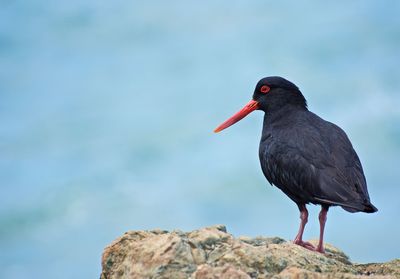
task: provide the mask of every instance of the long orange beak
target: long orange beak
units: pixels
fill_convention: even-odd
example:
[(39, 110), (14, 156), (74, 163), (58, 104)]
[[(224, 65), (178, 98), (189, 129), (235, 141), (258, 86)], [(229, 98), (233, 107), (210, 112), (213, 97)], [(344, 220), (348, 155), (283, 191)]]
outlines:
[(217, 133), (225, 129), (234, 124), (242, 119), (250, 113), (255, 110), (259, 108), (259, 104), (257, 101), (253, 100), (252, 100), (246, 104), (241, 110), (228, 119), (215, 129), (214, 132)]

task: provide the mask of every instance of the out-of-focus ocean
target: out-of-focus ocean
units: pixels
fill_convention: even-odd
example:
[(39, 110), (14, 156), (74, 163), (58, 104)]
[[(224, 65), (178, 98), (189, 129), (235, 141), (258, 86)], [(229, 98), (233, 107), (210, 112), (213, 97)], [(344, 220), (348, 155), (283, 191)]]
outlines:
[[(95, 278), (99, 276), (102, 249), (124, 231), (160, 228), (188, 230), (219, 223), (225, 224), (233, 235), (266, 235), (293, 239), (300, 223), (297, 206), (277, 189), (266, 182), (259, 165), (258, 146), (262, 122), (262, 112), (256, 112), (220, 134), (212, 134), (213, 129), (250, 100), (256, 82), (264, 76), (281, 75), (297, 84), (308, 100), (310, 110), (342, 127), (348, 134), (363, 163), (372, 201), (380, 210), (375, 214), (350, 214), (339, 208), (330, 209), (326, 231), (326, 241), (340, 247), (356, 262), (378, 262), (400, 257), (400, 186), (400, 71), (400, 2), (367, 0), (323, 2), (319, 1), (93, 1), (15, 1), (3, 0), (0, 4), (0, 278)], [(312, 205), (305, 238), (318, 238), (317, 207)]]

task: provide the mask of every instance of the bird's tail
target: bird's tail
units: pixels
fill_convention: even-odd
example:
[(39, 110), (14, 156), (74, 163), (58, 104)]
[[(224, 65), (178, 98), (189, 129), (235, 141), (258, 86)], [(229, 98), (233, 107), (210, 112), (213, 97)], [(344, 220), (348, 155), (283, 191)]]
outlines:
[(363, 212), (369, 213), (373, 213), (378, 211), (378, 210), (375, 206), (370, 203), (368, 204), (367, 205), (366, 203), (365, 208)]
[(358, 212), (373, 213), (378, 211), (378, 210), (375, 206), (370, 203), (363, 203), (365, 204), (357, 205), (358, 206), (341, 205), (343, 209), (349, 212)]
[(345, 210), (352, 213), (356, 212), (360, 212), (373, 213), (378, 211), (378, 209), (367, 200), (361, 201), (344, 202), (332, 201), (325, 199), (318, 198), (314, 197), (318, 202), (323, 203), (329, 205), (335, 205), (340, 206)]

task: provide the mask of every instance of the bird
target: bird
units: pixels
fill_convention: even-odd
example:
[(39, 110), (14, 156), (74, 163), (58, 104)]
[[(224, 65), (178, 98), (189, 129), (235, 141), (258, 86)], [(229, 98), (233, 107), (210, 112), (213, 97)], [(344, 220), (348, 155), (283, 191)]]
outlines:
[[(239, 111), (216, 128), (214, 132), (218, 133), (239, 121), (254, 110), (260, 110), (264, 112), (263, 128), (259, 148), (259, 158), (262, 171), (269, 183), (278, 188), (297, 204), (300, 214), (300, 226), (293, 242), (307, 249), (321, 253), (325, 253), (324, 244), (324, 231), (329, 207), (338, 206), (351, 213), (358, 212), (372, 213), (378, 210), (370, 201), (366, 180), (360, 160), (345, 132), (338, 126), (323, 119), (309, 110), (304, 96), (295, 84), (279, 76), (269, 76), (261, 79), (256, 86), (251, 100)], [(316, 247), (309, 242), (303, 240), (303, 234), (309, 215), (306, 205), (311, 204), (322, 206), (318, 216), (320, 228), (318, 243)]]

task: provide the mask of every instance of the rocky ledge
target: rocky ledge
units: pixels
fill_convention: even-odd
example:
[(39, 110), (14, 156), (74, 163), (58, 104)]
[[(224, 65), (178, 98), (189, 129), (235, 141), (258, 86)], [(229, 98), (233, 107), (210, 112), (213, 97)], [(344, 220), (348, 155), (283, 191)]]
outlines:
[(277, 237), (272, 238), (260, 237), (253, 238), (243, 237), (235, 238), (227, 232), (225, 226), (218, 225), (189, 232), (156, 230), (150, 231), (129, 231), (105, 248), (102, 258), (102, 268), (101, 279), (122, 278), (191, 278), (195, 279), (206, 278), (230, 278), (234, 279), (257, 278), (294, 278), (298, 279), (341, 278), (400, 278), (400, 259), (384, 263), (359, 264), (351, 263), (345, 253), (326, 243), (326, 254), (315, 253)]

